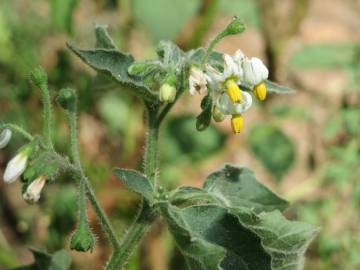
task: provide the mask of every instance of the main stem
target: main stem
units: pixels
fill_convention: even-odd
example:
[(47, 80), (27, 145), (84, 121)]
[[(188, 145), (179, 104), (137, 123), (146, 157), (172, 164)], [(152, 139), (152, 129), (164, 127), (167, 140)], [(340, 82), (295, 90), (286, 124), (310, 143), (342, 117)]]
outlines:
[[(143, 200), (141, 204), (140, 208), (134, 221), (127, 233), (121, 242), (119, 250), (115, 250), (105, 268), (109, 270), (122, 269), (122, 268), (132, 253), (144, 236), (157, 216), (153, 209)], [(147, 105), (147, 121), (148, 129), (145, 148), (144, 159), (144, 174), (150, 178), (153, 182), (155, 187), (157, 186), (158, 179), (158, 136), (159, 126), (157, 116), (158, 108)]]

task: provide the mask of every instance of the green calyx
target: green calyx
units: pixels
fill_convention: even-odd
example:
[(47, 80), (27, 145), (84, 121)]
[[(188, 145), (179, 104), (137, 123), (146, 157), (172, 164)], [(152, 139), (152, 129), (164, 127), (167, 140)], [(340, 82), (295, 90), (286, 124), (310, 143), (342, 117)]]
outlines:
[(80, 225), (73, 234), (70, 241), (70, 249), (82, 252), (92, 251), (94, 247), (95, 243), (95, 239), (91, 231), (91, 230), (87, 224), (80, 224)]
[(42, 67), (37, 67), (31, 72), (30, 77), (31, 81), (37, 86), (39, 87), (43, 85), (47, 82), (47, 75), (45, 71)]
[(72, 112), (75, 110), (76, 104), (76, 94), (74, 89), (70, 88), (64, 88), (60, 90), (59, 93), (57, 100), (60, 106), (64, 109)]
[(161, 102), (167, 102), (171, 103), (175, 101), (176, 95), (176, 84), (177, 78), (174, 72), (170, 71), (165, 78), (162, 85), (161, 85), (159, 94), (159, 98)]

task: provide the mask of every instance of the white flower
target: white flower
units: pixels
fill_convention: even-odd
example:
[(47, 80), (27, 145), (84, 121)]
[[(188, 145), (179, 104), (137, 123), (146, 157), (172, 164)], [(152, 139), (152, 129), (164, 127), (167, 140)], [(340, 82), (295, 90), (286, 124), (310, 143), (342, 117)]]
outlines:
[(37, 202), (40, 198), (40, 195), (43, 188), (46, 182), (46, 177), (47, 176), (41, 175), (32, 182), (30, 184), (23, 195), (24, 200), (29, 203), (33, 203)]
[(252, 103), (252, 97), (249, 93), (242, 91), (243, 100), (239, 103), (233, 103), (227, 94), (224, 94), (226, 93), (220, 95), (217, 100), (216, 105), (221, 112), (226, 115), (240, 114), (246, 111), (251, 107)]
[(12, 131), (9, 129), (4, 129), (0, 134), (0, 149), (1, 149), (5, 147), (6, 147), (10, 140), (12, 135)]
[(28, 156), (27, 151), (21, 151), (13, 158), (9, 161), (5, 170), (3, 178), (6, 183), (11, 183), (17, 180), (18, 177), (23, 173), (25, 169), (27, 164)]
[(194, 67), (191, 67), (190, 71), (189, 82), (189, 91), (191, 95), (193, 95), (198, 92), (198, 93), (203, 94), (207, 94), (207, 81), (211, 79), (203, 72), (203, 71), (198, 68)]
[(248, 58), (244, 58), (242, 64), (243, 69), (244, 73), (244, 79), (245, 83), (252, 87), (257, 85), (261, 83), (267, 79), (269, 74), (268, 70), (261, 60), (258, 58), (254, 57), (250, 59)]

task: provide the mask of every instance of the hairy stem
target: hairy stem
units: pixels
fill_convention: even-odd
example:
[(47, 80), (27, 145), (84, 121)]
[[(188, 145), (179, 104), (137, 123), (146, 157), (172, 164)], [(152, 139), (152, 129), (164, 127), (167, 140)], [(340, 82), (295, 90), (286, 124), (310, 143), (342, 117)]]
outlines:
[(33, 136), (24, 129), (21, 127), (15, 124), (7, 123), (3, 124), (0, 124), (0, 131), (7, 128), (14, 132), (15, 133), (17, 133), (21, 135), (26, 139), (30, 141), (31, 141), (35, 138)]
[[(116, 236), (115, 232), (110, 223), (105, 213), (100, 205), (97, 200), (92, 188), (91, 184), (85, 175), (81, 165), (80, 157), (78, 149), (77, 134), (77, 129), (76, 108), (72, 111), (68, 112), (69, 121), (70, 125), (70, 137), (71, 151), (73, 158), (74, 163), (80, 179), (80, 187), (86, 187), (86, 195), (92, 206), (96, 214), (100, 224), (108, 239), (114, 248), (115, 249), (119, 249), (120, 246)], [(86, 208), (86, 204), (84, 207)]]
[(53, 121), (52, 116), (52, 112), (50, 96), (47, 83), (45, 80), (45, 82), (39, 85), (39, 87), (41, 94), (43, 106), (43, 133), (46, 146), (50, 148), (50, 149), (54, 149), (53, 143), (52, 140), (52, 125)]
[[(143, 200), (134, 221), (125, 235), (121, 242), (120, 249), (115, 250), (107, 264), (105, 269), (110, 270), (121, 269), (125, 264), (132, 253), (147, 232), (157, 216), (154, 210)], [(155, 186), (157, 184), (158, 156), (158, 139), (159, 123), (157, 118), (158, 108), (147, 103), (147, 121), (148, 129), (145, 148), (144, 159), (144, 173), (153, 181)]]

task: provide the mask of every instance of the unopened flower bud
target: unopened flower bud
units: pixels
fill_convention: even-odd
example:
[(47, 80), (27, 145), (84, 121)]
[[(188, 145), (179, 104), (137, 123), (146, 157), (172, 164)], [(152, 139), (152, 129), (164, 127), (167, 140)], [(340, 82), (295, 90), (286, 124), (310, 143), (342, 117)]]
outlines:
[(224, 113), (216, 106), (215, 105), (212, 113), (212, 116), (214, 120), (214, 121), (218, 122), (222, 122), (225, 118), (226, 117)]
[(37, 67), (31, 72), (30, 77), (31, 81), (37, 86), (39, 87), (46, 83), (47, 81), (47, 75), (45, 71), (42, 67)]
[(45, 175), (42, 175), (38, 177), (27, 186), (25, 193), (24, 191), (23, 197), (25, 201), (31, 204), (36, 203), (40, 198), (41, 192), (46, 182), (47, 178)]
[(3, 178), (5, 183), (11, 183), (17, 180), (18, 177), (23, 173), (26, 168), (28, 159), (33, 150), (34, 146), (31, 144), (29, 144), (20, 149), (19, 153), (9, 161), (5, 170)]
[(167, 102), (171, 103), (175, 101), (176, 94), (176, 90), (175, 86), (171, 85), (167, 83), (166, 83), (161, 86), (159, 94), (159, 98), (161, 102)]
[(12, 135), (12, 131), (9, 129), (4, 129), (0, 134), (0, 149), (1, 149), (5, 147), (6, 147), (10, 140)]
[(87, 224), (80, 224), (80, 226), (76, 229), (71, 238), (70, 243), (70, 249), (75, 250), (81, 252), (92, 251), (94, 247), (95, 243), (95, 240), (90, 228)]
[(59, 93), (57, 100), (61, 107), (67, 110), (72, 111), (75, 109), (76, 103), (76, 94), (74, 89), (70, 88), (64, 88), (60, 90)]
[(228, 24), (224, 31), (224, 34), (227, 35), (235, 35), (240, 33), (244, 31), (245, 30), (245, 26), (241, 19), (237, 18), (239, 17), (234, 17), (232, 21)]

